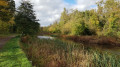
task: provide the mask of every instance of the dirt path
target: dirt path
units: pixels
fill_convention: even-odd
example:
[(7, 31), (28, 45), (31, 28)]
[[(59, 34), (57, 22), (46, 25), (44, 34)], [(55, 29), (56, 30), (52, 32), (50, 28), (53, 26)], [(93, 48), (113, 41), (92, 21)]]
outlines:
[(12, 38), (15, 36), (9, 36), (7, 37), (0, 37), (0, 49)]

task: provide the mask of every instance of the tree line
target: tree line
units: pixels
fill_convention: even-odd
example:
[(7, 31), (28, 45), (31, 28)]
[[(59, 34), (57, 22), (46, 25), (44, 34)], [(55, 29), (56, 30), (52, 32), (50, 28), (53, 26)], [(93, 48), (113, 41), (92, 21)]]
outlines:
[(111, 36), (120, 36), (120, 1), (118, 0), (102, 0), (98, 2), (97, 1), (97, 5), (98, 9), (93, 9), (84, 11), (72, 10), (71, 11), (66, 9), (65, 7), (64, 10), (61, 14), (60, 21), (55, 21), (54, 24), (53, 24), (48, 27), (47, 27), (49, 32), (54, 33), (58, 33), (68, 35), (96, 35)]
[(37, 20), (34, 12), (32, 3), (31, 3), (28, 1), (21, 1), (21, 4), (16, 10), (15, 5), (15, 1), (13, 0), (0, 0), (0, 34), (5, 34), (16, 33), (24, 35), (34, 35), (38, 33), (39, 31), (40, 24), (38, 22), (38, 20)]
[(14, 19), (15, 6), (15, 2), (12, 0), (0, 0), (0, 33), (1, 33), (5, 34), (3, 33), (13, 32), (13, 30), (11, 29), (14, 24), (15, 24)]

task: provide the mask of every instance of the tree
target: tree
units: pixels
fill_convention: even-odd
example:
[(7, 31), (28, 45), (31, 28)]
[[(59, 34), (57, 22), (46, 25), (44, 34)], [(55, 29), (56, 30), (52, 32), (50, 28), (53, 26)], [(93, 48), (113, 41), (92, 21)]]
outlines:
[(15, 8), (15, 2), (12, 0), (0, 0), (0, 20), (7, 22), (14, 16)]
[[(120, 1), (118, 0), (99, 0), (101, 1), (97, 2), (98, 8), (97, 10), (91, 9), (92, 10), (81, 11), (75, 10), (69, 11), (69, 12), (68, 14), (68, 10), (64, 9), (64, 10), (61, 15), (59, 24), (60, 28), (59, 29), (63, 35), (64, 34), (69, 35), (69, 34), (76, 35), (98, 35), (113, 36), (120, 36)], [(54, 29), (56, 25), (50, 25), (54, 28), (50, 28), (53, 29)]]
[(11, 32), (12, 32), (12, 29), (14, 28), (12, 28), (15, 22), (14, 23), (14, 18), (15, 6), (15, 2), (12, 0), (0, 0), (0, 33), (4, 33), (5, 34)]
[(117, 35), (120, 31), (120, 25), (119, 21), (120, 23), (120, 18), (118, 17), (114, 17), (113, 15), (109, 17), (108, 20), (108, 21), (105, 25), (103, 31), (105, 32), (104, 35), (109, 36), (117, 36)]
[(64, 10), (61, 14), (60, 23), (59, 22), (60, 26), (61, 26), (65, 24), (65, 22), (66, 24), (69, 19), (68, 11), (67, 11), (65, 7)]
[(103, 19), (106, 19), (106, 22), (104, 27), (103, 30), (105, 36), (118, 36), (118, 34), (120, 31), (120, 11), (119, 13), (120, 9), (120, 2), (117, 0), (106, 0), (106, 2), (104, 4), (104, 8), (105, 18)]
[(49, 27), (49, 31), (52, 33), (60, 33), (59, 26), (57, 21), (56, 21)]
[(36, 20), (36, 18), (35, 14), (33, 10), (33, 5), (28, 1), (22, 1), (21, 5), (19, 7), (16, 16), (15, 14), (15, 19), (17, 30), (17, 31), (23, 35), (34, 35), (38, 33), (39, 31), (39, 27), (40, 25), (37, 21), (39, 20)]
[(97, 15), (96, 16), (95, 14), (91, 16), (89, 20), (89, 23), (91, 24), (89, 24), (91, 28), (91, 29), (95, 29), (97, 32), (99, 28), (99, 21)]
[(103, 28), (107, 20), (107, 18), (105, 16), (105, 11), (104, 13), (105, 10), (103, 4), (104, 6), (104, 1), (102, 0), (99, 2), (97, 2), (98, 9), (97, 12), (99, 22), (100, 26), (100, 29), (103, 30)]

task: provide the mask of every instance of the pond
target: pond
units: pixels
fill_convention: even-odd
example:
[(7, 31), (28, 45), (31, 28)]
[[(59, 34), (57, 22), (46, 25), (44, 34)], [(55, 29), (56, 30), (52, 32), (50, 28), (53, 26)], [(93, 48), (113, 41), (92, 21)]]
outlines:
[[(95, 46), (91, 45), (93, 46), (87, 45), (89, 46), (85, 45), (85, 47), (92, 48), (90, 49), (96, 50), (96, 49), (103, 52), (106, 52), (117, 55), (120, 55), (120, 47), (107, 48), (106, 47), (96, 46), (98, 45)], [(43, 39), (56, 39), (55, 37), (47, 36), (38, 36), (38, 38)], [(65, 42), (70, 42), (77, 43), (70, 40), (60, 39), (61, 40)], [(60, 38), (56, 38), (58, 39)]]

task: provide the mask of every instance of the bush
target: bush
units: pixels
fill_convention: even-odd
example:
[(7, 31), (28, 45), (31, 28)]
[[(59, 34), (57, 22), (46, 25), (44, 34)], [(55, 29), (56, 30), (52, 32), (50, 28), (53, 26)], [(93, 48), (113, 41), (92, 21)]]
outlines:
[(9, 29), (10, 25), (8, 22), (4, 22), (0, 20), (0, 34), (5, 34), (9, 33)]

